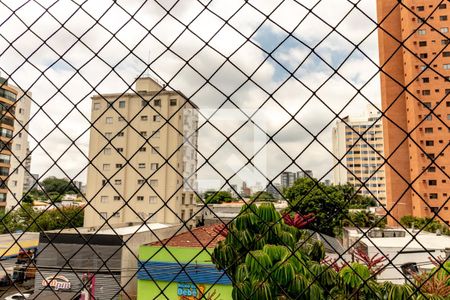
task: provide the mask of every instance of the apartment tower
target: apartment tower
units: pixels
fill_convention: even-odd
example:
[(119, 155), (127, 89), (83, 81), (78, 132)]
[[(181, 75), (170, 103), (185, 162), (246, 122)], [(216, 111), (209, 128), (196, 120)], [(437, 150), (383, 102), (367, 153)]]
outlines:
[(11, 158), (10, 174), (8, 181), (8, 190), (6, 208), (7, 210), (16, 209), (20, 207), (18, 204), (22, 199), (24, 193), (28, 191), (31, 174), (30, 172), (31, 160), (28, 137), (28, 125), (30, 117), (31, 101), (31, 92), (24, 92), (18, 88), (14, 87), (18, 92), (15, 108), (15, 120), (12, 146), (13, 154)]
[(166, 89), (151, 77), (137, 78), (135, 90), (129, 93), (106, 94), (93, 96), (91, 120), (93, 126), (90, 131), (89, 156), (91, 163), (88, 169), (86, 197), (89, 203), (85, 211), (85, 226), (98, 226), (105, 223), (114, 224), (133, 222), (143, 222), (177, 223), (190, 220), (194, 213), (195, 199), (197, 158), (196, 157), (198, 120), (197, 107), (179, 92)]
[[(450, 72), (449, 21), (450, 9), (448, 1), (432, 0), (377, 0), (378, 21), (380, 25), (378, 32), (381, 73), (381, 86), (382, 106), (385, 116), (383, 121), (384, 131), (385, 157), (389, 159), (386, 168), (387, 206), (394, 218), (398, 220), (405, 215), (413, 215), (419, 217), (433, 217), (436, 213), (439, 219), (446, 223), (450, 221), (449, 199), (450, 191), (450, 151), (448, 147), (450, 138), (450, 97)], [(391, 226), (397, 222), (390, 217)]]
[(0, 210), (4, 211), (6, 206), (6, 202), (8, 190), (7, 184), (9, 177), (9, 173), (11, 165), (12, 147), (12, 139), (14, 131), (14, 123), (15, 105), (18, 92), (12, 87), (8, 85), (8, 81), (5, 79), (0, 77), (0, 107), (1, 111), (0, 126)]
[(332, 140), (333, 154), (341, 161), (333, 171), (334, 184), (350, 184), (358, 188), (362, 186), (359, 193), (376, 199), (380, 205), (386, 205), (386, 192), (385, 169), (383, 163), (384, 150), (383, 137), (383, 131), (381, 119), (381, 113), (373, 107), (370, 107), (364, 116), (348, 116), (337, 122), (332, 131)]

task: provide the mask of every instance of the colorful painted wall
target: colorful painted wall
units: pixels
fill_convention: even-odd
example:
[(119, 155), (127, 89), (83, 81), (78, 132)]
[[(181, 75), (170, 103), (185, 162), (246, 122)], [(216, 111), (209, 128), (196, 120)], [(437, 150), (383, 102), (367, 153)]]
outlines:
[(163, 248), (159, 246), (141, 246), (139, 252), (140, 266), (143, 266), (138, 273), (138, 291), (137, 289), (138, 300), (151, 299), (177, 299), (190, 300), (199, 299), (199, 294), (204, 293), (208, 294), (214, 292), (221, 297), (217, 299), (224, 300), (232, 299), (232, 286), (229, 278), (223, 272), (216, 269), (214, 264), (212, 264), (210, 254), (214, 249), (201, 250), (201, 248), (171, 247)]

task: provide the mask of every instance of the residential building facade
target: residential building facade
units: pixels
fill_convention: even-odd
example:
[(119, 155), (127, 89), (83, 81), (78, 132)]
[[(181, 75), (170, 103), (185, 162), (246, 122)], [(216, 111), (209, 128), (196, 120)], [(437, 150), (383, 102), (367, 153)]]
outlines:
[(14, 118), (16, 101), (18, 92), (14, 88), (9, 85), (7, 80), (0, 77), (0, 108), (1, 112), (0, 125), (0, 210), (4, 211), (5, 210), (8, 191), (7, 183), (9, 179), (9, 174), (11, 165), (12, 147), (12, 139), (14, 132)]
[(287, 188), (292, 186), (296, 179), (296, 173), (288, 171), (284, 171), (286, 172), (282, 172), (280, 176), (281, 182), (281, 187), (283, 188)]
[(137, 78), (135, 92), (123, 94), (114, 94), (96, 95), (92, 97), (92, 128), (90, 133), (89, 156), (91, 163), (88, 169), (86, 196), (89, 203), (85, 210), (85, 226), (97, 226), (106, 222), (114, 224), (126, 222), (147, 221), (173, 224), (193, 219), (195, 206), (194, 193), (196, 189), (197, 147), (197, 128), (198, 120), (197, 107), (183, 96), (180, 92), (167, 90), (150, 77)]
[(30, 180), (31, 174), (30, 170), (31, 162), (31, 156), (29, 148), (28, 133), (32, 96), (31, 92), (24, 92), (18, 88), (14, 87), (18, 92), (15, 110), (14, 131), (12, 144), (13, 154), (11, 157), (11, 162), (10, 173), (8, 181), (8, 190), (6, 208), (7, 210), (16, 209), (20, 207), (18, 204), (22, 199), (24, 193), (28, 191), (28, 183)]
[(336, 164), (340, 161), (333, 171), (334, 184), (345, 184), (349, 183), (359, 190), (360, 194), (372, 197), (377, 199), (379, 204), (386, 205), (386, 184), (384, 160), (383, 127), (382, 129), (381, 113), (375, 108), (369, 108), (364, 116), (358, 117), (352, 117), (348, 116), (337, 122), (332, 130), (332, 141), (333, 153), (335, 157), (334, 162)]
[[(387, 208), (391, 210), (393, 217), (398, 220), (405, 215), (413, 215), (419, 217), (434, 217), (446, 223), (450, 223), (449, 186), (450, 150), (448, 146), (450, 138), (450, 68), (449, 29), (450, 5), (447, 1), (409, 0), (400, 2), (393, 0), (382, 1), (378, 0), (377, 5), (378, 20), (381, 24), (378, 31), (380, 63), (382, 67), (381, 82), (382, 105), (385, 116), (384, 127), (385, 154), (389, 159), (389, 165), (386, 170), (387, 186)], [(395, 219), (390, 219), (391, 225), (396, 224)]]

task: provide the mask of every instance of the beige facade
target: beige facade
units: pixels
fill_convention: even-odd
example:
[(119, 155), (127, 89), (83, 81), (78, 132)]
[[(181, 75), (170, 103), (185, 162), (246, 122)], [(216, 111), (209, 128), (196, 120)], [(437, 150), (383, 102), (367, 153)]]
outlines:
[(30, 117), (31, 101), (32, 96), (30, 92), (25, 93), (18, 88), (14, 87), (18, 92), (15, 111), (14, 131), (12, 145), (13, 155), (11, 157), (10, 175), (8, 181), (8, 192), (6, 206), (7, 210), (15, 209), (19, 208), (18, 203), (22, 198), (25, 191), (25, 187), (30, 179), (31, 173), (30, 174), (31, 157), (29, 149), (28, 132), (28, 125)]
[(342, 159), (341, 163), (333, 171), (334, 184), (343, 184), (350, 183), (356, 187), (363, 186), (360, 191), (363, 195), (370, 196), (374, 195), (380, 204), (386, 205), (386, 193), (385, 170), (383, 163), (384, 144), (383, 143), (383, 131), (380, 118), (381, 114), (375, 108), (369, 108), (365, 116), (361, 117), (346, 117), (342, 121), (338, 121), (333, 129), (332, 134), (333, 153), (337, 158)]
[[(196, 189), (196, 176), (197, 160), (196, 156), (198, 115), (196, 106), (185, 98), (181, 93), (165, 89), (150, 77), (137, 79), (135, 92), (122, 94), (114, 94), (96, 95), (92, 97), (92, 113), (91, 118), (93, 126), (90, 131), (89, 157), (91, 161), (88, 171), (86, 197), (90, 203), (85, 210), (85, 226), (99, 226), (107, 221), (111, 224), (141, 221), (168, 223), (173, 224), (189, 220), (194, 213), (195, 203), (193, 189)], [(193, 225), (193, 218), (189, 223)]]

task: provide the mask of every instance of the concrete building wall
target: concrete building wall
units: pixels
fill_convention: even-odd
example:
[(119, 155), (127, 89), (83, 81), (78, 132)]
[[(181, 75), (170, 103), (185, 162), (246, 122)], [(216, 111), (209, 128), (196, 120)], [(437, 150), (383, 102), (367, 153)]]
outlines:
[(20, 207), (16, 204), (21, 201), (22, 197), (31, 175), (30, 170), (31, 160), (28, 137), (28, 133), (31, 105), (31, 92), (24, 93), (24, 92), (17, 88), (18, 92), (16, 106), (13, 142), (12, 143), (13, 154), (11, 157), (11, 161), (10, 176), (8, 180), (8, 191), (6, 207), (7, 210), (16, 209)]
[(386, 189), (385, 170), (383, 157), (384, 150), (381, 114), (374, 107), (369, 107), (364, 116), (356, 117), (347, 117), (342, 121), (338, 121), (333, 129), (333, 152), (336, 157), (341, 160), (341, 164), (333, 170), (334, 184), (344, 184), (349, 183), (357, 187), (362, 186), (360, 193), (367, 196), (375, 196), (382, 205), (386, 205)]
[[(386, 169), (388, 208), (394, 207), (391, 213), (398, 219), (405, 215), (411, 214), (420, 217), (431, 217), (439, 211), (439, 216), (445, 222), (450, 222), (450, 212), (446, 203), (449, 196), (448, 168), (450, 167), (449, 150), (447, 146), (450, 138), (450, 100), (446, 96), (450, 91), (450, 53), (447, 48), (450, 7), (448, 3), (439, 1), (411, 0), (399, 2), (394, 0), (377, 1), (378, 19), (381, 23), (379, 33), (380, 63), (382, 67), (381, 81), (382, 106), (386, 117), (384, 121), (385, 153), (390, 166)], [(395, 221), (390, 219), (391, 225), (396, 225)], [(410, 183), (414, 189), (407, 188)], [(403, 90), (407, 85), (407, 91)]]
[[(90, 132), (89, 156), (92, 162), (88, 169), (86, 196), (91, 205), (85, 209), (85, 226), (97, 226), (105, 222), (104, 217), (112, 224), (147, 220), (151, 222), (176, 223), (186, 220), (194, 213), (194, 205), (192, 188), (196, 188), (195, 172), (197, 165), (196, 151), (197, 143), (196, 127), (198, 123), (196, 107), (177, 92), (166, 90), (150, 78), (139, 78), (136, 85), (138, 93), (97, 95), (92, 98), (92, 118), (93, 127)], [(185, 206), (180, 205), (185, 199)]]

